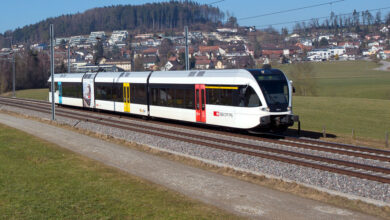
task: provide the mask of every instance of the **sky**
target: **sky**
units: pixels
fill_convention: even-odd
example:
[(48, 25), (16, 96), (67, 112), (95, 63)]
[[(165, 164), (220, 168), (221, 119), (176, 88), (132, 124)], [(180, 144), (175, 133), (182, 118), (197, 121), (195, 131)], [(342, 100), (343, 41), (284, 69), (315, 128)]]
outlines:
[[(283, 23), (291, 21), (296, 21), (309, 19), (318, 17), (329, 16), (331, 11), (337, 14), (351, 13), (355, 8), (358, 11), (389, 7), (388, 9), (381, 10), (383, 16), (390, 11), (390, 0), (343, 0), (278, 0), (269, 1), (259, 0), (194, 0), (202, 4), (210, 4), (220, 8), (223, 12), (228, 12), (238, 18), (238, 24), (246, 26), (257, 26), (259, 29), (268, 27), (271, 24)], [(164, 0), (67, 0), (63, 1), (55, 0), (7, 0), (1, 3), (0, 14), (0, 33), (27, 25), (36, 23), (50, 17), (55, 17), (64, 14), (71, 14), (84, 11), (91, 8), (123, 4), (139, 5), (146, 3), (161, 2)], [(327, 4), (322, 6), (267, 16), (263, 16), (250, 19), (243, 19), (248, 17), (266, 14), (291, 9), (326, 3), (333, 2), (333, 4)], [(291, 28), (294, 24), (285, 24), (283, 25), (273, 25), (273, 27), (279, 29), (284, 26)], [(372, 12), (375, 17), (376, 11)]]

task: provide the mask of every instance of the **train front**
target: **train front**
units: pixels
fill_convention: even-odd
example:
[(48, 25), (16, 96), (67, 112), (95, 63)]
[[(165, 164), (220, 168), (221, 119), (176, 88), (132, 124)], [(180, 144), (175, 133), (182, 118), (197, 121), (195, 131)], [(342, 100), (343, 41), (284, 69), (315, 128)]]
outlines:
[(260, 110), (261, 110), (260, 126), (258, 128), (262, 130), (270, 130), (276, 132), (281, 131), (285, 131), (288, 127), (293, 126), (294, 122), (300, 121), (298, 115), (293, 115), (292, 108), (292, 96), (293, 88), (291, 83), (288, 79), (283, 72), (277, 69), (256, 69), (254, 70), (248, 70), (253, 76), (257, 82), (259, 86), (263, 97), (260, 99), (265, 101)]

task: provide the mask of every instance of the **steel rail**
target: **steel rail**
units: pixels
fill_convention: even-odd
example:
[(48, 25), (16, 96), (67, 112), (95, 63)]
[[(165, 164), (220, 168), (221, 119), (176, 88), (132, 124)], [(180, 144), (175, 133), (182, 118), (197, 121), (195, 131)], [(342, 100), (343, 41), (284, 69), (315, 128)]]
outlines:
[[(61, 116), (71, 118), (78, 120), (91, 122), (103, 125), (137, 132), (144, 133), (156, 136), (165, 137), (171, 139), (183, 141), (189, 143), (197, 144), (227, 151), (245, 154), (280, 161), (313, 168), (357, 177), (381, 182), (386, 183), (390, 183), (390, 179), (385, 177), (343, 169), (340, 168), (317, 164), (289, 158), (257, 152), (244, 150), (206, 142), (202, 141), (189, 139), (184, 137), (179, 137), (172, 135), (168, 134), (164, 134), (149, 130), (145, 130), (111, 123), (117, 123), (118, 121), (112, 119), (110, 123), (102, 122), (103, 118), (95, 117), (96, 120), (85, 119), (86, 115), (76, 114), (80, 117), (75, 116), (75, 113), (65, 113), (59, 112), (58, 115)], [(359, 169), (367, 169), (375, 168), (371, 171), (379, 172), (383, 172), (387, 173), (389, 169), (378, 167), (376, 167), (359, 164)], [(22, 106), (21, 104), (16, 104), (14, 103), (10, 106), (23, 107), (31, 110), (49, 113), (51, 111), (44, 110), (40, 108)], [(278, 151), (277, 149), (273, 149), (265, 152), (278, 153), (289, 153), (286, 155), (293, 156), (298, 156), (302, 154), (288, 151)], [(318, 156), (307, 155), (306, 159), (314, 160)], [(353, 164), (352, 162), (341, 161), (342, 163)], [(188, 133), (184, 135), (190, 135), (194, 138), (193, 134), (188, 134)], [(205, 136), (201, 136), (204, 141)], [(339, 165), (347, 166), (348, 165), (340, 164)], [(327, 161), (319, 160), (322, 162), (326, 162)], [(175, 132), (176, 136), (179, 133)], [(4, 104), (10, 104), (9, 102)], [(169, 132), (173, 132), (170, 129)], [(260, 150), (257, 147), (256, 150)], [(251, 148), (254, 146), (250, 146)], [(147, 127), (149, 129), (151, 128)]]

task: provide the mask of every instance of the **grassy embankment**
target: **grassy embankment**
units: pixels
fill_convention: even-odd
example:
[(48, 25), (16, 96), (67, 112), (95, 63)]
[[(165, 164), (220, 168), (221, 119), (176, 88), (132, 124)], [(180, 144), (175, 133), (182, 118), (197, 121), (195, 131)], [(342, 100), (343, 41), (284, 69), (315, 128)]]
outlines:
[[(42, 88), (44, 89), (36, 89), (18, 90), (15, 93), (15, 94), (17, 98), (23, 98), (41, 100), (48, 100), (48, 98), (49, 90), (46, 88)], [(12, 92), (8, 92), (0, 95), (10, 97), (12, 96)]]
[[(356, 137), (372, 139), (376, 139), (383, 142), (386, 130), (390, 132), (390, 71), (380, 71), (372, 70), (379, 65), (372, 62), (362, 61), (350, 61), (346, 62), (335, 62), (313, 63), (318, 88), (316, 97), (295, 96), (293, 105), (295, 113), (301, 115), (302, 129), (321, 132), (325, 125), (327, 132), (346, 137), (350, 137), (354, 128)], [(287, 73), (291, 67), (288, 65), (278, 66)]]
[(216, 209), (188, 199), (181, 195), (148, 182), (132, 177), (120, 171), (105, 166), (60, 148), (53, 144), (45, 142), (20, 131), (4, 126), (0, 124), (0, 219), (125, 219), (142, 219), (146, 218), (163, 219), (231, 219), (235, 217)]

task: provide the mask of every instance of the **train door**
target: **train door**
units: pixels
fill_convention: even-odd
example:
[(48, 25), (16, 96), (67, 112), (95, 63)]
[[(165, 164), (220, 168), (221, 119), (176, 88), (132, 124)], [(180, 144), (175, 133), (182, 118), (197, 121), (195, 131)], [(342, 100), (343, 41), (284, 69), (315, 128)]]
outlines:
[(203, 84), (199, 84), (195, 85), (195, 99), (196, 117), (196, 121), (205, 123), (206, 121), (206, 94), (205, 85)]
[(124, 108), (124, 112), (130, 112), (130, 84), (128, 83), (123, 83), (123, 94)]
[(86, 73), (83, 77), (82, 83), (83, 87), (83, 107), (88, 108), (93, 108), (95, 107), (94, 90), (94, 80), (97, 74), (95, 73)]
[(58, 96), (59, 104), (62, 104), (62, 82), (58, 82)]

